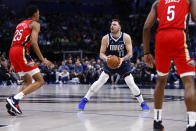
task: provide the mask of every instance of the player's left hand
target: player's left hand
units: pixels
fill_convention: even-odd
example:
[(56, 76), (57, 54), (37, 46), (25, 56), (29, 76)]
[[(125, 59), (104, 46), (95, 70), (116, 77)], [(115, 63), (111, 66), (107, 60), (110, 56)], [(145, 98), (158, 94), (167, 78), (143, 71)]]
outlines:
[(14, 66), (12, 65), (11, 65), (9, 70), (10, 74), (11, 72), (15, 72)]
[(123, 58), (120, 58), (120, 62), (118, 67), (117, 67), (118, 69), (121, 65), (123, 61)]
[(145, 55), (144, 56), (144, 62), (148, 67), (153, 68), (154, 64), (154, 62), (153, 58), (151, 54), (147, 54)]

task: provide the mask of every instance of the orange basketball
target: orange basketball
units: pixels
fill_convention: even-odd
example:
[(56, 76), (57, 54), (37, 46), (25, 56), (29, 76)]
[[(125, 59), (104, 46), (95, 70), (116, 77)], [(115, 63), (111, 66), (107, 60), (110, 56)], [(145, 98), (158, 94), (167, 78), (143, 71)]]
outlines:
[(112, 69), (116, 69), (120, 63), (120, 58), (114, 55), (113, 55), (110, 57), (109, 58), (107, 61), (107, 66)]

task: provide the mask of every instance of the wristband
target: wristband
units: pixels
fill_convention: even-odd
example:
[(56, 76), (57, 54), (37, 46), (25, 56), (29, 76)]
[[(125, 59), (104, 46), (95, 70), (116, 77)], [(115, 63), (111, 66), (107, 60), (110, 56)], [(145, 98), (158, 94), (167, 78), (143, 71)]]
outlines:
[(143, 54), (146, 55), (150, 54), (150, 52), (149, 52), (145, 53)]

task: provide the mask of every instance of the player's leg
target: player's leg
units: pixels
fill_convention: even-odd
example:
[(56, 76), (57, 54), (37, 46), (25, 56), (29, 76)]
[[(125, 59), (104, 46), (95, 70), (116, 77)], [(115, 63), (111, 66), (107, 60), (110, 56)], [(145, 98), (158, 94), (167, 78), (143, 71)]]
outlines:
[[(21, 93), (16, 94), (14, 97), (15, 100), (20, 99), (22, 99), (24, 96), (23, 92), (22, 94), (21, 92), (28, 86), (32, 83), (32, 78), (29, 74), (25, 74), (25, 75), (21, 72), (17, 73), (20, 74), (21, 77), (23, 77), (24, 82), (22, 86), (21, 85), (19, 92)], [(8, 113), (13, 116), (17, 115), (15, 109), (12, 108), (12, 106), (9, 106), (11, 105), (7, 103), (6, 106)], [(17, 106), (19, 104), (18, 102)], [(22, 76), (23, 75), (25, 76)]]
[[(43, 77), (42, 76), (38, 68), (36, 68), (32, 70), (25, 73), (24, 77), (24, 81), (28, 82), (27, 83), (26, 85), (21, 88), (23, 88), (21, 92), (20, 92), (14, 96), (11, 96), (7, 98), (7, 101), (10, 105), (18, 114), (22, 114), (22, 112), (19, 106), (19, 101), (26, 95), (31, 93), (41, 87), (44, 83)], [(32, 80), (31, 75), (35, 81), (34, 83), (29, 84)], [(27, 85), (29, 86), (26, 86)]]
[(185, 88), (185, 95), (184, 93), (186, 107), (187, 107), (188, 123), (187, 127), (191, 127), (189, 128), (194, 127), (196, 130), (196, 93), (195, 89), (194, 76), (185, 76), (181, 78)]
[(100, 76), (99, 79), (92, 84), (85, 96), (80, 102), (78, 106), (78, 107), (80, 110), (84, 110), (85, 106), (85, 104), (89, 101), (91, 96), (95, 93), (106, 83), (109, 78), (109, 75), (103, 71)]
[[(172, 58), (172, 54), (170, 54), (170, 52), (165, 49), (163, 51), (162, 47), (157, 47), (155, 51), (155, 63), (157, 71), (158, 76), (157, 81), (155, 88), (154, 95), (154, 125), (153, 130), (156, 131), (162, 131), (164, 130), (164, 126), (162, 124), (162, 109), (164, 97), (164, 90), (167, 83), (168, 75), (171, 63)], [(164, 39), (159, 40), (158, 38), (158, 41), (155, 43), (158, 44), (162, 45), (166, 42), (163, 41)]]
[(24, 95), (30, 94), (31, 93), (38, 89), (42, 86), (44, 85), (44, 80), (40, 72), (37, 73), (32, 76), (35, 81), (35, 82), (26, 87), (22, 92), (24, 93)]
[(155, 131), (157, 130), (155, 129), (160, 129), (158, 130), (157, 131), (161, 130), (160, 131), (162, 131), (163, 127), (164, 128), (162, 125), (162, 109), (164, 97), (164, 90), (167, 83), (167, 81), (168, 75), (158, 75), (157, 81), (154, 93), (154, 131)]
[(149, 111), (149, 109), (148, 105), (144, 102), (143, 97), (138, 86), (135, 84), (133, 76), (129, 73), (130, 74), (126, 76), (124, 80), (125, 80), (126, 83), (132, 92), (134, 96), (135, 96), (142, 108), (142, 110), (147, 111)]
[(22, 77), (24, 81), (23, 85), (21, 86), (19, 91), (22, 92), (25, 88), (31, 84), (32, 84), (32, 77), (28, 74), (26, 74), (23, 76)]
[(187, 130), (188, 131), (196, 130), (196, 93), (194, 77), (195, 75), (195, 67), (192, 66), (187, 64), (187, 60), (189, 60), (190, 59), (189, 52), (186, 48), (184, 50), (180, 50), (179, 52), (174, 59), (175, 61), (176, 66), (178, 70), (178, 74), (180, 74), (180, 76), (184, 85), (185, 91), (184, 95), (186, 107), (187, 107), (188, 124), (187, 127), (188, 127)]

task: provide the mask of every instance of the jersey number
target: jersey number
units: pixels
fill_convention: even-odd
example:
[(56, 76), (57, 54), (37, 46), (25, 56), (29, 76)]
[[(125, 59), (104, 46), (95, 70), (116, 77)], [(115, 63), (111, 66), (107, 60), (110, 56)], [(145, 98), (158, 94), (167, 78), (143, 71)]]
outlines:
[(19, 41), (22, 37), (22, 35), (23, 29), (19, 30), (16, 30), (16, 33), (14, 37), (13, 41)]
[(124, 52), (125, 51), (121, 50), (117, 52), (119, 52), (119, 57), (123, 57), (124, 56)]
[(174, 20), (175, 16), (175, 10), (174, 12), (175, 6), (174, 5), (172, 6), (168, 6), (167, 15), (167, 20), (170, 21)]

